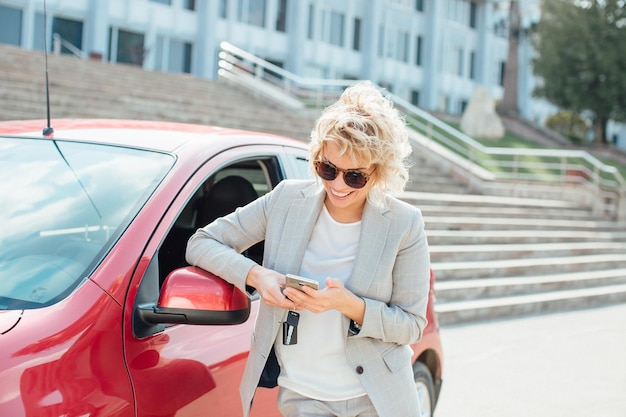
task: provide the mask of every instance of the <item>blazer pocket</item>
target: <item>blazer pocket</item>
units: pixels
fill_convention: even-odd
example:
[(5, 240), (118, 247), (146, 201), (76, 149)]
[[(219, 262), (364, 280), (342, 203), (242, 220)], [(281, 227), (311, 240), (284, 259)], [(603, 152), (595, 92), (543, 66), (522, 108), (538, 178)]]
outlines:
[(394, 373), (403, 368), (411, 365), (410, 361), (412, 354), (412, 349), (408, 346), (404, 345), (402, 346), (398, 346), (383, 353), (382, 356), (385, 363), (389, 370)]

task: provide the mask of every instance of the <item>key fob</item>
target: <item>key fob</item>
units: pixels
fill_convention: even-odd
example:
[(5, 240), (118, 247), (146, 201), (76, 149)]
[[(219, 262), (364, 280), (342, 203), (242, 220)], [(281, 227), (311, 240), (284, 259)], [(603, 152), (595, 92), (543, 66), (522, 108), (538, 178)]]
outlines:
[(289, 311), (285, 322), (283, 322), (283, 345), (295, 345), (297, 342), (297, 328), (300, 315), (294, 311)]

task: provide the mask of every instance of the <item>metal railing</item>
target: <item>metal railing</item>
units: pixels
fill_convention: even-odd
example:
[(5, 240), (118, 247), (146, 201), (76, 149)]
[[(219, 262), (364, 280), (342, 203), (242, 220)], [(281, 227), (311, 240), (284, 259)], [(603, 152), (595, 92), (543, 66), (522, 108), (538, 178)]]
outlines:
[[(403, 112), (409, 125), (424, 136), (463, 158), (473, 165), (482, 169), (473, 172), (489, 172), (480, 181), (496, 181), (524, 183), (531, 187), (535, 184), (550, 184), (555, 187), (574, 186), (589, 195), (589, 203), (597, 214), (603, 214), (626, 223), (626, 182), (618, 169), (602, 162), (586, 151), (578, 150), (487, 147), (420, 108), (393, 94), (388, 94), (396, 107)], [(303, 109), (320, 109), (335, 101), (344, 89), (361, 80), (336, 80), (304, 78), (291, 73), (227, 42), (222, 42), (219, 55), (218, 72), (219, 76), (245, 85), (286, 104)]]
[(304, 78), (287, 71), (282, 68), (234, 46), (226, 41), (220, 44), (221, 50), (219, 54), (218, 69), (218, 75), (238, 81), (253, 78), (261, 89), (263, 84), (268, 84), (276, 88), (285, 96), (293, 97), (299, 103), (298, 107), (317, 109), (324, 107), (336, 100), (343, 90), (350, 85), (354, 84), (358, 80), (320, 79)]
[(88, 57), (87, 53), (83, 51), (77, 47), (67, 40), (61, 37), (58, 33), (54, 33), (53, 36), (53, 50), (52, 50), (55, 55), (58, 55), (62, 53), (62, 47), (66, 48), (72, 54), (82, 59), (87, 59)]

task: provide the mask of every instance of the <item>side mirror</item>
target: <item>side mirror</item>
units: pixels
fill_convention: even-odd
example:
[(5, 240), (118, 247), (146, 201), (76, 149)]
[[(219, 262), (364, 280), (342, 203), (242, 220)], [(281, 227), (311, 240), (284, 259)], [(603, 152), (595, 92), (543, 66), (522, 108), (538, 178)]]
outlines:
[(140, 306), (138, 312), (141, 320), (150, 324), (185, 324), (208, 325), (230, 325), (244, 323), (250, 315), (251, 302), (247, 295), (233, 285), (214, 275), (197, 267), (185, 267), (173, 271), (168, 275), (160, 291), (160, 295), (157, 304)]

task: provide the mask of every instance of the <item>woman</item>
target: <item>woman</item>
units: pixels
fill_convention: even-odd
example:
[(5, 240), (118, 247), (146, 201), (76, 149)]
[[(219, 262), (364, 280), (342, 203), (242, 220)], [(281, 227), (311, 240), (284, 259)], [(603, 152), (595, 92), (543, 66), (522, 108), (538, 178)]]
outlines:
[[(310, 163), (317, 176), (316, 180), (283, 181), (270, 193), (197, 231), (190, 239), (187, 250), (187, 261), (220, 276), (249, 293), (258, 292), (262, 300), (252, 339), (251, 350), (240, 389), (244, 413), (248, 416), (256, 386), (279, 386), (278, 406), (283, 416), (370, 416), (403, 417), (418, 415), (419, 403), (414, 385), (409, 344), (418, 341), (427, 322), (425, 317), (429, 286), (429, 255), (422, 216), (418, 209), (389, 195), (402, 190), (409, 176), (405, 162), (411, 152), (405, 124), (390, 102), (370, 83), (355, 85), (346, 89), (338, 101), (323, 112), (311, 134)], [(295, 274), (319, 281), (319, 290), (304, 287), (300, 290), (285, 286), (285, 274)], [(238, 254), (260, 240), (265, 240), (263, 267)], [(287, 337), (290, 328), (296, 337)]]

